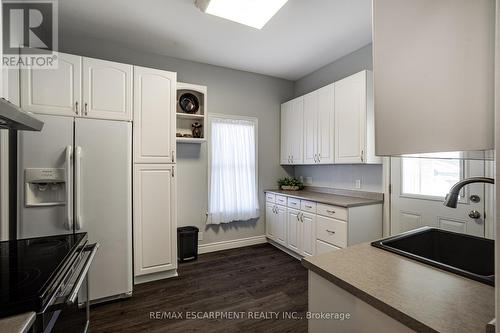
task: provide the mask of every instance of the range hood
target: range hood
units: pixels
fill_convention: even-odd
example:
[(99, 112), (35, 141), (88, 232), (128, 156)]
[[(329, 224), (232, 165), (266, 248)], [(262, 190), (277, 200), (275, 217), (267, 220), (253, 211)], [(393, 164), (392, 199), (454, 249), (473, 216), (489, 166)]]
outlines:
[(0, 98), (0, 129), (10, 129), (28, 131), (40, 131), (43, 127), (44, 123), (10, 102), (3, 98)]

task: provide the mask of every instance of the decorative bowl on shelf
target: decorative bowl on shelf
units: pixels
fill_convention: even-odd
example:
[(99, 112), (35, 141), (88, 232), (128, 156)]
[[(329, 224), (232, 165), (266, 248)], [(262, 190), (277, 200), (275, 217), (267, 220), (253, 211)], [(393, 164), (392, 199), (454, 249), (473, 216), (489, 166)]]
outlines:
[(179, 105), (182, 111), (189, 114), (194, 114), (199, 110), (200, 104), (198, 98), (198, 97), (191, 93), (186, 92), (181, 95), (179, 99)]
[(284, 178), (280, 178), (277, 182), (279, 187), (283, 190), (293, 191), (297, 191), (303, 189), (304, 187), (303, 183), (298, 179), (294, 177), (282, 177)]

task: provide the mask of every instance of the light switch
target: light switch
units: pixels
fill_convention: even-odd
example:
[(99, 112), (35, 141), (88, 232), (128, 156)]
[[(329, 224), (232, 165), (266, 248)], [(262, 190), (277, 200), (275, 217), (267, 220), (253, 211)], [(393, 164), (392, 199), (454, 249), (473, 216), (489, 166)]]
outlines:
[(305, 179), (304, 184), (307, 185), (312, 185), (313, 180), (312, 177), (305, 177)]
[(356, 189), (360, 189), (361, 187), (361, 181), (362, 180), (359, 179), (355, 180), (355, 187)]

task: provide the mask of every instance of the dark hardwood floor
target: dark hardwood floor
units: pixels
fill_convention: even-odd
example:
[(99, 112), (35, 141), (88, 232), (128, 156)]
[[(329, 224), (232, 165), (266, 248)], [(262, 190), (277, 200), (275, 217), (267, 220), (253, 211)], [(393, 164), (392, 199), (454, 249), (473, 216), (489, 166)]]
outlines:
[[(178, 269), (179, 277), (152, 282), (135, 286), (132, 299), (112, 303), (93, 306), (91, 310), (91, 332), (273, 332), (307, 332), (307, 320), (302, 318), (307, 310), (307, 271), (298, 260), (268, 244), (254, 246), (200, 255), (197, 261), (180, 264)], [(233, 315), (233, 319), (210, 318), (206, 319), (194, 319), (194, 317), (222, 314), (228, 316)], [(151, 318), (151, 313), (156, 313), (157, 319)], [(297, 319), (283, 318), (287, 314)], [(266, 314), (269, 319), (260, 318)], [(173, 317), (182, 316), (182, 319)]]

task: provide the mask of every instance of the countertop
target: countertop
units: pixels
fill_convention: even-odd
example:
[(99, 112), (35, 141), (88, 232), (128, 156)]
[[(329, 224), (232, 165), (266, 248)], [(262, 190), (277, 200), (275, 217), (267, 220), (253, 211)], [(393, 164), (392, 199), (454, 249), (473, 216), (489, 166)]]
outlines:
[(495, 316), (494, 287), (450, 273), (374, 247), (366, 243), (302, 260), (304, 266), (405, 325), (419, 332), (485, 332), (486, 326)]
[(36, 312), (29, 312), (4, 318), (0, 318), (0, 332), (5, 333), (24, 333), (29, 331), (35, 320), (36, 316)]
[(290, 197), (317, 202), (320, 203), (338, 206), (347, 208), (361, 206), (377, 204), (382, 204), (384, 200), (380, 199), (376, 199), (366, 198), (351, 196), (317, 192), (304, 190), (296, 191), (272, 190), (266, 190), (265, 192), (273, 193)]

